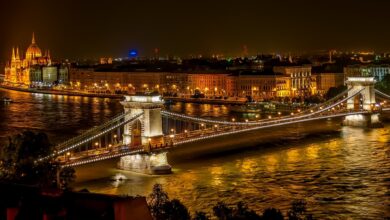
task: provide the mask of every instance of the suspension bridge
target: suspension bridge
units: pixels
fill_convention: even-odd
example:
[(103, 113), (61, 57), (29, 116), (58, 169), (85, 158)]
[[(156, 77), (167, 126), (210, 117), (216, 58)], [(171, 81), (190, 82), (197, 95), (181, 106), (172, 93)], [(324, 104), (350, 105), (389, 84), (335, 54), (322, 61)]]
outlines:
[[(118, 168), (140, 172), (155, 174), (170, 172), (171, 167), (168, 163), (166, 154), (187, 144), (200, 142), (204, 143), (213, 139), (248, 133), (253, 134), (260, 131), (287, 125), (333, 118), (344, 118), (343, 124), (349, 126), (376, 127), (381, 125), (379, 118), (381, 112), (389, 109), (384, 106), (390, 100), (390, 96), (374, 89), (375, 81), (373, 77), (349, 77), (347, 83), (348, 89), (330, 100), (303, 111), (292, 112), (288, 115), (282, 116), (280, 115), (252, 121), (240, 121), (232, 120), (228, 121), (206, 118), (196, 117), (164, 110), (164, 104), (160, 96), (156, 94), (147, 94), (128, 96), (121, 102), (125, 111), (110, 120), (56, 146), (56, 151), (52, 154), (38, 160), (58, 159), (65, 166), (76, 167), (101, 161), (118, 158)], [(377, 97), (384, 102), (377, 102), (375, 94)]]

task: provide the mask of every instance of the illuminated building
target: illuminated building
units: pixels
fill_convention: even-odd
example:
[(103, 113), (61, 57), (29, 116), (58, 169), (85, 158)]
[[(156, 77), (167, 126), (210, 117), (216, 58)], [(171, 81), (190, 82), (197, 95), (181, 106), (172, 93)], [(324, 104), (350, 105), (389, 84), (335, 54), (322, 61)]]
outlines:
[(313, 75), (316, 77), (317, 89), (317, 91), (322, 94), (324, 94), (332, 87), (338, 87), (343, 85), (344, 83), (344, 74), (342, 73), (317, 73)]
[(46, 53), (43, 57), (41, 50), (36, 43), (35, 37), (33, 33), (31, 43), (26, 51), (24, 60), (19, 53), (19, 47), (16, 48), (16, 54), (14, 47), (12, 50), (12, 54), (11, 61), (7, 65), (5, 69), (5, 81), (7, 82), (19, 84), (29, 85), (31, 84), (30, 67), (36, 65), (51, 65), (51, 60), (49, 51), (46, 51)]
[(19, 52), (19, 47), (12, 49), (12, 54), (11, 61), (6, 64), (5, 71), (5, 82), (13, 84), (25, 85), (30, 86), (35, 86), (39, 84), (51, 84), (55, 81), (59, 81), (62, 83), (67, 83), (68, 79), (67, 68), (66, 66), (56, 65), (52, 65), (52, 61), (51, 59), (50, 52), (47, 50), (44, 55), (43, 55), (41, 50), (37, 44), (35, 39), (35, 35), (33, 33), (31, 43), (27, 49), (25, 55), (24, 60)]
[(187, 93), (189, 94), (193, 94), (195, 90), (199, 90), (199, 91), (207, 96), (230, 96), (234, 93), (232, 91), (228, 89), (228, 79), (229, 73), (189, 73), (188, 76), (188, 82)]
[(367, 77), (373, 76), (378, 81), (382, 81), (385, 76), (386, 75), (390, 74), (390, 65), (349, 65), (351, 66), (344, 67), (344, 71), (345, 77), (365, 76), (369, 76)]
[(113, 63), (113, 59), (111, 57), (109, 58), (102, 57), (104, 58), (100, 58), (100, 64), (112, 64)]
[(310, 96), (311, 95), (316, 94), (316, 85), (315, 78), (311, 76), (311, 72), (312, 68), (310, 65), (306, 65), (302, 66), (277, 66), (273, 67), (273, 71), (276, 73), (281, 73), (291, 78), (291, 86), (292, 94), (290, 94), (294, 97)]
[(278, 97), (289, 97), (291, 93), (290, 84), (291, 81), (289, 77), (283, 75), (271, 74), (266, 74), (241, 74), (237, 76), (237, 84), (236, 91), (234, 92), (237, 96), (242, 97), (250, 96), (254, 100), (258, 101), (272, 99)]
[(130, 72), (106, 71), (97, 71), (93, 68), (71, 68), (69, 72), (70, 80), (71, 83), (75, 89), (104, 92), (105, 91), (122, 91), (130, 94), (138, 92), (157, 91), (162, 94), (165, 93), (176, 94), (184, 92), (187, 86), (187, 75), (183, 73), (157, 72), (140, 72), (134, 71)]

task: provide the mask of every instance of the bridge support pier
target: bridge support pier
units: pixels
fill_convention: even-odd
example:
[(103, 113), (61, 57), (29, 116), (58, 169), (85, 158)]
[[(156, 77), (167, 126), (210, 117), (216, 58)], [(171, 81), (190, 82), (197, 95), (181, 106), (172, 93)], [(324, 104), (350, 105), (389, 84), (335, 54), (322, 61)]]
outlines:
[(379, 117), (379, 113), (367, 113), (365, 114), (349, 115), (345, 117), (344, 122), (343, 120), (343, 125), (348, 126), (358, 127), (377, 128), (383, 127), (383, 125), (380, 120)]
[(167, 152), (160, 152), (158, 153), (143, 153), (121, 157), (118, 163), (118, 168), (121, 169), (145, 174), (158, 175), (163, 174), (167, 174), (171, 173), (171, 167), (168, 163), (167, 158)]

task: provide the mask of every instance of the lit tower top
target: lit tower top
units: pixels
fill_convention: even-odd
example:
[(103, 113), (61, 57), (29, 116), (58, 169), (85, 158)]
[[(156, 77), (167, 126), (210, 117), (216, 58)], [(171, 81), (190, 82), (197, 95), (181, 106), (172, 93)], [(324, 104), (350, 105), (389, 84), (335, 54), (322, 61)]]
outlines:
[(16, 52), (16, 60), (20, 60), (19, 49), (19, 47), (17, 47)]
[(15, 56), (15, 50), (13, 46), (12, 51), (12, 61), (15, 61), (16, 57)]
[(34, 32), (32, 35), (32, 39), (31, 43), (26, 52), (26, 59), (30, 61), (35, 58), (42, 57), (42, 53), (41, 50), (36, 43), (35, 38)]

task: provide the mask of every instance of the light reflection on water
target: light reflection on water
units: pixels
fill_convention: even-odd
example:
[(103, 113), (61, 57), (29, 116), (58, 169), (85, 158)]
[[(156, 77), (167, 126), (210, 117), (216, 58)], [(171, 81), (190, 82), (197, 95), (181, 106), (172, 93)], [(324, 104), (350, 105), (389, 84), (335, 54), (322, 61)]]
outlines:
[(343, 128), (340, 136), (328, 138), (313, 138), (264, 149), (250, 150), (231, 155), (223, 155), (217, 158), (207, 158), (186, 163), (175, 165), (174, 174), (166, 176), (147, 176), (120, 171), (129, 177), (129, 181), (117, 186), (115, 190), (110, 182), (103, 180), (91, 183), (85, 183), (81, 186), (97, 192), (121, 194), (133, 194), (148, 195), (154, 183), (161, 183), (172, 198), (177, 198), (183, 201), (192, 210), (206, 210), (211, 212), (211, 205), (219, 201), (224, 201), (230, 204), (240, 201), (246, 201), (252, 209), (259, 211), (271, 206), (279, 208), (285, 211), (289, 208), (289, 203), (295, 199), (306, 199), (310, 210), (320, 219), (335, 215), (339, 218), (366, 219), (374, 219), (390, 215), (389, 207), (390, 175), (390, 153), (389, 146), (390, 140), (389, 125), (382, 129), (368, 130), (356, 128)]
[[(377, 219), (390, 215), (390, 125), (382, 129), (369, 130), (343, 127), (340, 136), (311, 138), (270, 147), (244, 151), (240, 153), (222, 155), (218, 157), (198, 159), (187, 163), (175, 164), (172, 176), (149, 176), (118, 170), (117, 173), (125, 175), (128, 179), (116, 180), (105, 179), (81, 184), (78, 188), (87, 188), (92, 191), (113, 194), (148, 195), (155, 183), (161, 183), (171, 198), (178, 198), (192, 210), (211, 211), (211, 206), (221, 200), (229, 204), (239, 201), (245, 201), (250, 207), (259, 212), (268, 207), (275, 207), (286, 211), (293, 199), (303, 198), (307, 200), (309, 209), (320, 219), (332, 216), (343, 219)], [(49, 133), (51, 139), (57, 142), (73, 136), (112, 117), (122, 111), (120, 104), (115, 100), (80, 97), (57, 96), (0, 91), (0, 97), (5, 96), (10, 97), (17, 102), (9, 105), (1, 104), (0, 127), (2, 140), (9, 135), (25, 129), (32, 129)], [(195, 116), (223, 118), (228, 120), (239, 115), (230, 115), (227, 106), (188, 104), (177, 103), (169, 108), (174, 111), (187, 113)]]

